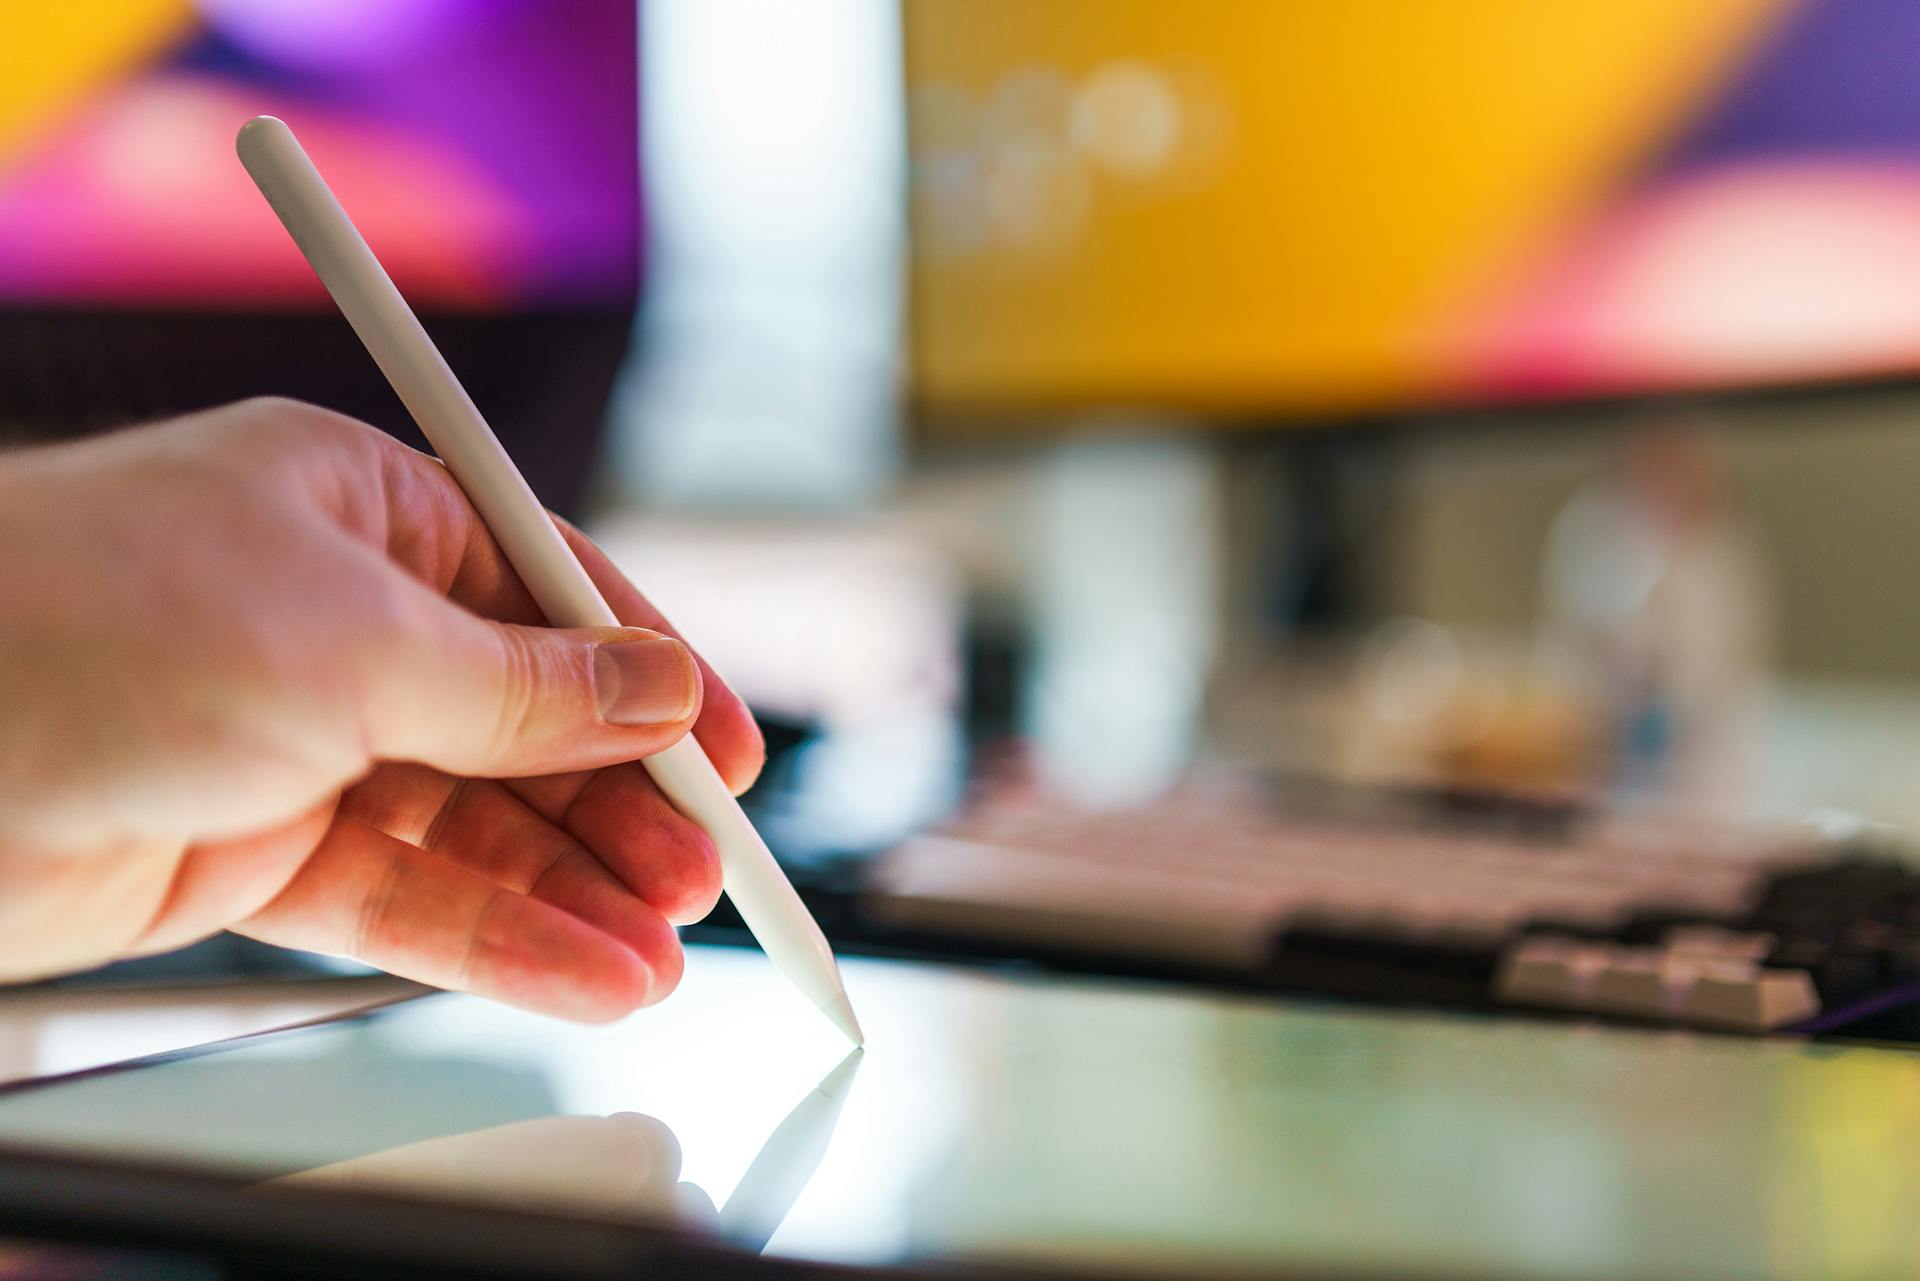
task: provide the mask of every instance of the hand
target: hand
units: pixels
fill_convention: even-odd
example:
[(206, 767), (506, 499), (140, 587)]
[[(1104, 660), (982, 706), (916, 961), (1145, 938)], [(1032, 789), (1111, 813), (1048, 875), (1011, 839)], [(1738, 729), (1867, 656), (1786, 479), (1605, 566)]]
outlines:
[(562, 529), (626, 629), (551, 629), (442, 465), (355, 421), (295, 402), (264, 399), (88, 442), (0, 456), (0, 978), (29, 978), (181, 945), (225, 927), (273, 943), (350, 956), (406, 977), (580, 1020), (610, 1020), (669, 993), (683, 964), (673, 925), (699, 919), (716, 901), (721, 881), (711, 841), (673, 809), (637, 762), (693, 731), (731, 787), (744, 791), (762, 764), (763, 744), (748, 712), (610, 562), (576, 530)]

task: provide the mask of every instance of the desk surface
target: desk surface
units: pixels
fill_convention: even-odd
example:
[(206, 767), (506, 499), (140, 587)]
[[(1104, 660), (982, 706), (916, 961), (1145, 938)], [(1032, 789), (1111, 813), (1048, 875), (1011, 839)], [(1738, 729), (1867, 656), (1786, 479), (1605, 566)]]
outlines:
[(0, 1140), (85, 1153), (193, 1161), (257, 1179), (286, 1178), (688, 1223), (779, 1254), (854, 1263), (996, 1258), (1181, 1276), (1302, 1266), (1422, 1276), (1585, 1278), (1866, 1277), (1920, 1273), (1920, 1055), (1267, 1003), (1082, 982), (1005, 979), (934, 967), (854, 960), (845, 970), (871, 1043), (853, 1065), (833, 1032), (752, 953), (694, 948), (683, 990), (662, 1006), (607, 1028), (577, 1028), (454, 997), (431, 997), (358, 1022), (262, 1039), (244, 1048), (0, 1095)]

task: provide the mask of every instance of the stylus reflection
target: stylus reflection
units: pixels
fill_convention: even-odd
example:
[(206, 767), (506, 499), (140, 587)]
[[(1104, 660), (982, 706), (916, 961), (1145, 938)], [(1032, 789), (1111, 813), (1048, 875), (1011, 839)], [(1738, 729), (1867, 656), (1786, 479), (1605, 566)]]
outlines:
[(857, 1046), (802, 1100), (773, 1131), (719, 1212), (719, 1230), (729, 1241), (756, 1252), (763, 1250), (792, 1208), (822, 1161), (864, 1052)]
[(546, 1117), (404, 1145), (270, 1180), (271, 1185), (363, 1193), (402, 1193), (639, 1220), (713, 1232), (751, 1251), (762, 1251), (791, 1210), (823, 1159), (864, 1051), (856, 1048), (828, 1073), (770, 1134), (720, 1211), (699, 1186), (679, 1180), (683, 1157), (678, 1139), (661, 1120), (637, 1113)]

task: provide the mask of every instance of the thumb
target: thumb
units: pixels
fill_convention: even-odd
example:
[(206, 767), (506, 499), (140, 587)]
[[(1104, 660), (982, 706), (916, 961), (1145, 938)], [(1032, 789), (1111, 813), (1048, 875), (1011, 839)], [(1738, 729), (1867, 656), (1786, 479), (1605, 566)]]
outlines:
[(408, 661), (389, 665), (375, 681), (371, 704), (363, 717), (374, 756), (420, 762), (451, 773), (485, 777), (522, 777), (594, 768), (651, 755), (683, 737), (701, 710), (701, 674), (688, 649), (676, 639), (641, 628), (562, 629), (500, 624), (450, 608), (450, 626), (434, 629)]

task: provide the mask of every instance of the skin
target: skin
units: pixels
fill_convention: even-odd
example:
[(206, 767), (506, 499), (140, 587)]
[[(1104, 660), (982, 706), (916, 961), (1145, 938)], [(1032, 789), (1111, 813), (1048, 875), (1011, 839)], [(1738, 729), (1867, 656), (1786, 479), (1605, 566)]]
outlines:
[(81, 443), (0, 455), (0, 979), (28, 979), (185, 944), (224, 927), (272, 943), (349, 956), (417, 980), (576, 1020), (607, 1021), (667, 995), (683, 966), (674, 926), (704, 916), (721, 890), (712, 843), (672, 808), (637, 762), (692, 731), (736, 793), (752, 783), (763, 761), (763, 740), (744, 706), (695, 655), (670, 679), (699, 684), (691, 716), (660, 725), (612, 725), (601, 716), (594, 681), (595, 646), (675, 633), (638, 590), (577, 530), (563, 532), (628, 631), (543, 628), (538, 610), (440, 464), (351, 419), (294, 402), (264, 399)]

